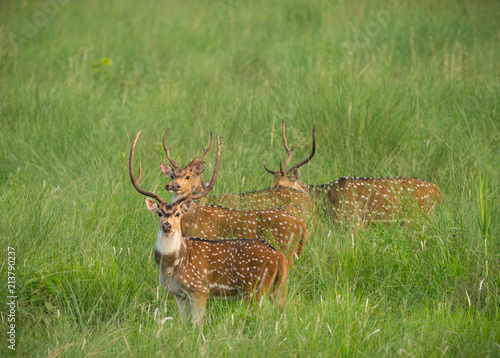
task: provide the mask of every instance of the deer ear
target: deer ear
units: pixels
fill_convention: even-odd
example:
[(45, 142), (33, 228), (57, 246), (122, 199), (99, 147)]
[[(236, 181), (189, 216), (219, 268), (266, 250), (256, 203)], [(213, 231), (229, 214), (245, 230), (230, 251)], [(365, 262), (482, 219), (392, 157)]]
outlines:
[(300, 172), (298, 168), (294, 168), (289, 175), (289, 179), (293, 181), (298, 181), (300, 178)]
[(149, 211), (155, 214), (158, 214), (159, 210), (160, 210), (158, 204), (153, 200), (149, 198), (146, 198), (146, 204)]
[(165, 164), (163, 162), (159, 165), (161, 166), (161, 170), (162, 172), (165, 176), (170, 178), (173, 174), (173, 169), (169, 166)]
[(182, 202), (180, 206), (181, 206), (181, 211), (183, 215), (190, 211), (193, 206), (193, 201), (194, 200), (188, 199), (183, 202)]
[(203, 162), (199, 162), (201, 163), (197, 163), (191, 170), (191, 171), (194, 175), (199, 176), (203, 173), (205, 168), (205, 163)]

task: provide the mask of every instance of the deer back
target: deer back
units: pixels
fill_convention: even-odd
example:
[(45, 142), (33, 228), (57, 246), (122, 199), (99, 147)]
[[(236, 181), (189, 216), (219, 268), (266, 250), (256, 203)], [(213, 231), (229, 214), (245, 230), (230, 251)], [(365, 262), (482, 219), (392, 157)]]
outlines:
[(294, 210), (293, 215), (301, 220), (305, 223), (312, 223), (318, 220), (315, 201), (305, 192), (296, 190), (291, 188), (280, 187), (240, 193), (229, 193), (216, 196), (207, 197), (209, 203), (235, 209), (242, 210), (262, 209), (271, 208), (281, 208), (288, 205), (292, 205), (302, 210)]
[(378, 222), (389, 223), (403, 219), (408, 212), (415, 209), (428, 216), (438, 203), (442, 202), (442, 195), (440, 190), (435, 184), (415, 178), (390, 177), (386, 178), (358, 178), (344, 177), (326, 184), (313, 186), (313, 195), (318, 198), (323, 197), (324, 201), (323, 205), (327, 212), (341, 222), (354, 219), (359, 223)]
[(265, 240), (277, 245), (278, 249), (290, 259), (295, 253), (297, 258), (301, 251), (297, 252), (299, 248), (303, 247), (307, 238), (307, 229), (302, 221), (286, 211), (276, 208), (253, 210), (238, 210), (216, 206), (201, 206), (193, 204), (193, 208), (182, 216), (181, 227), (184, 236), (198, 236), (206, 239), (215, 240), (224, 240), (228, 238), (245, 238)]

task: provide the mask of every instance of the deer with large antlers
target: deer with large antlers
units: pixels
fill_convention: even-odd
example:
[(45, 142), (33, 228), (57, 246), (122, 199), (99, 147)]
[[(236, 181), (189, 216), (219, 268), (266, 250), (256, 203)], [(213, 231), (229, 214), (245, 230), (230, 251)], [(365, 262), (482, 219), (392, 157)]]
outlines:
[[(305, 208), (310, 212), (314, 204), (307, 194), (293, 189), (281, 188), (275, 188), (242, 193), (229, 193), (223, 194), (217, 197), (212, 196), (201, 198), (198, 202), (212, 204), (235, 209), (260, 209), (293, 205)], [(202, 145), (204, 152), (202, 157), (198, 159), (199, 151), (196, 155), (193, 160), (184, 167), (180, 168), (176, 161), (170, 156), (170, 151), (173, 147), (168, 148), (165, 141), (169, 131), (168, 128), (163, 137), (162, 144), (171, 166), (161, 162), (161, 171), (167, 177), (172, 179), (164, 188), (169, 192), (174, 193), (173, 201), (193, 190), (195, 193), (203, 189), (206, 185), (203, 180), (203, 174), (205, 167), (204, 159), (206, 158), (213, 144), (213, 138), (211, 133), (209, 146), (206, 150)]]
[(249, 302), (255, 301), (262, 302), (263, 296), (269, 293), (273, 302), (281, 307), (285, 305), (288, 274), (288, 264), (284, 255), (265, 241), (248, 239), (214, 241), (192, 237), (183, 237), (181, 229), (181, 219), (188, 210), (185, 205), (187, 201), (203, 197), (209, 192), (215, 183), (220, 159), (220, 141), (217, 137), (217, 157), (212, 181), (202, 192), (191, 196), (192, 191), (186, 195), (178, 198), (171, 204), (166, 203), (159, 195), (142, 189), (139, 184), (142, 176), (142, 169), (139, 163), (139, 179), (135, 178), (133, 171), (134, 151), (140, 132), (136, 136), (131, 147), (129, 162), (129, 172), (132, 183), (136, 190), (147, 197), (146, 204), (149, 211), (159, 216), (159, 229), (156, 242), (155, 259), (160, 271), (159, 280), (163, 287), (176, 298), (181, 319), (191, 314), (193, 323), (203, 326), (207, 298), (227, 298), (239, 295)]
[(313, 140), (311, 153), (307, 158), (291, 168), (287, 169), (290, 162), (295, 145), (290, 149), (287, 143), (285, 129), (285, 122), (283, 122), (282, 132), (284, 146), (288, 156), (284, 165), (280, 159), (280, 171), (270, 170), (263, 161), (264, 168), (275, 177), (271, 187), (288, 187), (303, 191), (321, 202), (329, 215), (333, 217), (336, 222), (350, 224), (354, 223), (358, 226), (374, 222), (390, 223), (405, 219), (405, 214), (413, 214), (405, 212), (415, 207), (424, 215), (430, 214), (438, 203), (442, 202), (442, 195), (438, 186), (432, 183), (415, 178), (405, 177), (370, 178), (348, 177), (343, 177), (327, 183), (318, 185), (312, 185), (300, 181), (300, 173), (299, 168), (311, 160), (316, 150), (316, 135), (315, 126), (313, 126)]
[[(277, 246), (287, 257), (292, 264), (294, 258), (299, 258), (307, 238), (307, 229), (300, 217), (307, 217), (302, 208), (291, 204), (285, 205), (291, 202), (292, 196), (289, 196), (287, 200), (283, 200), (280, 208), (260, 206), (262, 209), (237, 210), (215, 205), (201, 205), (189, 199), (183, 204), (186, 208), (181, 225), (182, 231), (185, 236), (197, 236), (211, 240), (222, 240), (229, 237), (236, 238), (248, 238), (266, 240)], [(185, 195), (196, 190), (208, 193), (205, 189), (214, 185), (214, 179), (205, 185), (201, 177), (204, 166), (199, 174), (197, 185), (192, 186), (188, 183), (174, 192), (178, 195)], [(172, 164), (176, 163), (172, 159), (165, 143), (165, 138), (168, 133), (168, 129), (163, 138), (163, 144), (169, 160)], [(209, 146), (201, 160), (205, 158), (212, 145), (212, 139)], [(278, 190), (284, 199), (288, 190)], [(174, 179), (165, 188), (171, 191), (171, 184), (176, 180), (174, 175)], [(203, 200), (205, 195), (196, 195), (197, 199)], [(306, 195), (299, 193), (304, 201)], [(197, 155), (191, 163), (196, 163)]]
[(194, 190), (195, 194), (198, 191), (203, 190), (204, 186), (202, 175), (205, 168), (204, 160), (207, 156), (213, 144), (213, 137), (211, 132), (210, 137), (210, 143), (206, 150), (202, 145), (204, 153), (202, 157), (198, 159), (199, 151), (192, 161), (182, 168), (178, 165), (176, 161), (171, 158), (170, 153), (172, 147), (168, 148), (165, 143), (165, 140), (169, 131), (168, 128), (163, 137), (162, 144), (171, 166), (164, 163), (160, 164), (162, 173), (167, 177), (173, 179), (164, 187), (168, 191), (174, 193), (172, 200), (173, 203), (178, 198)]

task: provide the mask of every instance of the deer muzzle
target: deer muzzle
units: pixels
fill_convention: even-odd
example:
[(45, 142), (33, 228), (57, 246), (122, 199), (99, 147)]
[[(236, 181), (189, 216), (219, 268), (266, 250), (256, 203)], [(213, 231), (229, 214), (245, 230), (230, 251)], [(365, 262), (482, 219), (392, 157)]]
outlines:
[(180, 191), (180, 185), (176, 183), (169, 183), (167, 184), (166, 184), (165, 188), (167, 191), (171, 191), (176, 192)]
[(172, 232), (172, 227), (170, 223), (168, 222), (166, 222), (162, 224), (162, 229), (165, 234), (171, 234)]

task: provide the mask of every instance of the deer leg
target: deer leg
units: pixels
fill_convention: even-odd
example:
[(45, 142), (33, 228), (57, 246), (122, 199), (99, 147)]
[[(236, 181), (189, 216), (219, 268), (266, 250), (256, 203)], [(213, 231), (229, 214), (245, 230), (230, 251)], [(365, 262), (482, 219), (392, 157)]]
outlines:
[(276, 272), (269, 272), (269, 268), (266, 267), (260, 274), (259, 279), (250, 286), (247, 295), (247, 301), (252, 302), (256, 302), (260, 308), (263, 303), (265, 296), (269, 296), (273, 302), (272, 298), (274, 295), (273, 288), (276, 277)]
[(251, 307), (255, 307), (255, 305), (261, 308), (264, 300), (265, 293), (264, 290), (260, 289), (258, 285), (253, 284), (245, 289), (244, 291), (240, 293), (242, 297), (244, 302), (249, 306)]
[(298, 237), (298, 241), (295, 250), (295, 258), (298, 260), (304, 248), (306, 240), (307, 240), (308, 236), (307, 234), (308, 234), (305, 230), (300, 230), (299, 234), (297, 235)]
[(281, 309), (283, 310), (285, 306), (287, 291), (288, 278), (289, 272), (289, 267), (286, 261), (282, 259), (278, 259), (276, 273), (274, 279), (272, 280), (272, 284), (270, 288), (271, 292), (271, 301)]
[(191, 297), (190, 296), (190, 300), (192, 317), (192, 322), (200, 327), (200, 328), (203, 327), (206, 308), (206, 302), (208, 298), (208, 296), (204, 295), (205, 296)]

